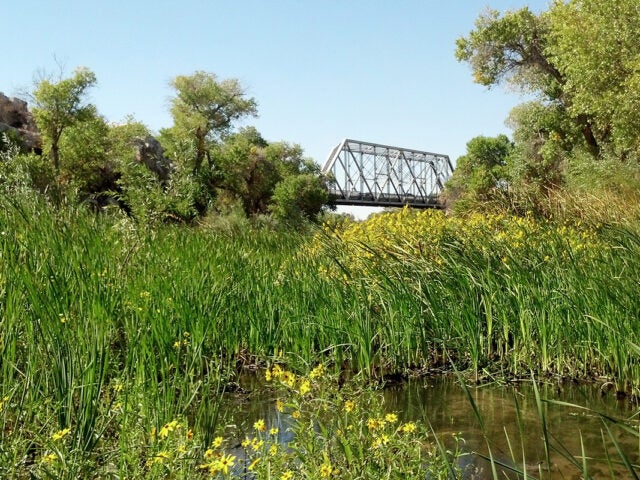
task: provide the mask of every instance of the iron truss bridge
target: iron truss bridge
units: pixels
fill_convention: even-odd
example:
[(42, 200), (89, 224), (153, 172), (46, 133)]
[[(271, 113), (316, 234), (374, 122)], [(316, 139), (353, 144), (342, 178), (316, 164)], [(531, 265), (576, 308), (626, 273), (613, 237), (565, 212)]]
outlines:
[(333, 149), (321, 171), (330, 177), (329, 192), (337, 205), (390, 206), (409, 206), (419, 208), (441, 208), (438, 198), (446, 181), (452, 174), (453, 168), (448, 156), (444, 155), (347, 139)]

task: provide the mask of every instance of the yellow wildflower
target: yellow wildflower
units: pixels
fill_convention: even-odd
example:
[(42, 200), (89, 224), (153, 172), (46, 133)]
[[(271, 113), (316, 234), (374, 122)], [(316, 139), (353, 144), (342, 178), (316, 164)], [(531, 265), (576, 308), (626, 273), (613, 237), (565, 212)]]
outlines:
[(293, 478), (293, 473), (291, 470), (287, 470), (281, 475), (280, 480), (292, 480)]
[(311, 379), (319, 378), (323, 375), (324, 371), (324, 366), (323, 364), (319, 364), (313, 369), (309, 375)]
[(51, 437), (53, 441), (57, 441), (60, 440), (66, 436), (70, 433), (70, 429), (69, 428), (65, 428), (53, 434), (52, 437)]
[(304, 380), (301, 384), (299, 390), (300, 395), (304, 395), (310, 391), (311, 390), (310, 386), (310, 382), (308, 380)]
[(384, 445), (386, 445), (389, 441), (389, 436), (387, 435), (382, 435), (378, 437), (375, 437), (372, 446), (373, 449), (377, 449)]
[(228, 474), (229, 470), (229, 468), (234, 466), (236, 457), (230, 454), (228, 455), (223, 455), (221, 459), (218, 461), (218, 465), (220, 469), (224, 474)]
[(270, 435), (277, 435), (279, 431), (278, 428), (272, 427), (269, 431)]
[(165, 451), (160, 451), (162, 452), (158, 452), (150, 461), (146, 462), (151, 465), (154, 464), (163, 464), (165, 461), (170, 459), (170, 455), (169, 453)]
[(252, 443), (252, 448), (254, 451), (258, 451), (264, 445), (264, 441), (262, 440), (254, 439)]
[(274, 444), (270, 446), (269, 451), (269, 455), (273, 457), (274, 456), (276, 455), (278, 450), (278, 445), (276, 444)]
[(346, 413), (351, 412), (354, 410), (355, 406), (355, 402), (351, 400), (349, 400), (345, 402), (344, 409)]
[(259, 419), (253, 424), (254, 429), (260, 432), (265, 432), (267, 428), (264, 420), (263, 419)]
[(398, 419), (397, 415), (394, 413), (389, 413), (385, 415), (385, 418), (386, 422), (393, 423), (395, 423)]
[(333, 471), (333, 467), (332, 467), (331, 463), (325, 460), (325, 463), (322, 464), (320, 469), (320, 473), (321, 477), (330, 477)]
[(409, 422), (401, 426), (400, 430), (405, 433), (411, 433), (415, 431), (416, 429), (417, 428), (415, 423), (413, 422)]
[(276, 402), (276, 407), (277, 409), (281, 414), (284, 410), (284, 404), (279, 398)]
[(292, 372), (286, 371), (284, 371), (281, 376), (281, 378), (282, 382), (286, 384), (288, 387), (293, 388), (295, 384), (295, 376)]
[(222, 445), (223, 441), (223, 437), (219, 436), (213, 440), (212, 445), (214, 448), (218, 448)]
[(367, 422), (367, 426), (371, 431), (376, 430), (384, 427), (385, 423), (385, 421), (381, 419), (368, 418)]
[(301, 415), (299, 411), (297, 410), (293, 412), (292, 415), (293, 418), (296, 419), (300, 418), (300, 414)]
[(43, 456), (42, 458), (42, 462), (46, 464), (50, 464), (55, 462), (57, 458), (55, 454), (51, 453), (48, 454)]
[(247, 448), (251, 443), (251, 441), (247, 438), (246, 438), (242, 441), (241, 445), (243, 448)]
[(180, 427), (180, 426), (177, 420), (172, 420), (174, 421), (169, 422), (163, 426), (160, 430), (157, 436), (161, 439), (166, 439), (169, 434), (175, 430)]

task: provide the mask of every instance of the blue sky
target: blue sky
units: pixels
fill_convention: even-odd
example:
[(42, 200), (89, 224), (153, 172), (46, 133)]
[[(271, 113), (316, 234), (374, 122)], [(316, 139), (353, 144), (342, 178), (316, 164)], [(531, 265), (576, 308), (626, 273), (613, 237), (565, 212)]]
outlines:
[(57, 72), (59, 62), (68, 74), (81, 65), (95, 72), (99, 83), (89, 98), (109, 121), (120, 121), (130, 114), (156, 131), (172, 124), (167, 105), (172, 94), (169, 79), (201, 70), (215, 73), (221, 78), (237, 78), (258, 103), (259, 116), (244, 123), (256, 126), (267, 140), (300, 143), (308, 155), (322, 165), (331, 149), (345, 137), (446, 154), (454, 160), (465, 152), (466, 142), (475, 136), (510, 133), (503, 123), (510, 109), (522, 100), (518, 95), (501, 88), (488, 90), (472, 82), (469, 67), (454, 60), (455, 39), (469, 33), (478, 14), (489, 7), (502, 11), (529, 5), (534, 12), (547, 9), (548, 0), (361, 0), (351, 1), (235, 0), (23, 0), (6, 2), (0, 7), (4, 40), (0, 91), (11, 96), (30, 86), (39, 71)]

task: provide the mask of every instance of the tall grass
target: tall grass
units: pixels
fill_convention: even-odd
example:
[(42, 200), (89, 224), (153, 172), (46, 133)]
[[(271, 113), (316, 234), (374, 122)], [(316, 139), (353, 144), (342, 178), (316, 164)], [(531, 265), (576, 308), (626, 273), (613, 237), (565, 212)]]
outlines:
[[(519, 376), (531, 372), (572, 377), (603, 376), (628, 393), (640, 386), (637, 280), (640, 276), (640, 236), (634, 227), (604, 228), (593, 242), (596, 248), (582, 248), (568, 230), (525, 224), (518, 227), (519, 246), (497, 239), (497, 231), (464, 238), (431, 218), (433, 231), (443, 232), (436, 243), (407, 235), (403, 241), (350, 243), (335, 235), (295, 233), (245, 227), (235, 231), (171, 226), (148, 229), (119, 214), (92, 215), (71, 206), (52, 211), (44, 203), (2, 200), (0, 215), (0, 398), (8, 398), (0, 412), (0, 462), (42, 477), (66, 459), (65, 474), (80, 476), (99, 463), (104, 470), (128, 478), (148, 473), (164, 460), (165, 445), (156, 436), (177, 426), (209, 445), (218, 425), (225, 420), (219, 401), (240, 365), (261, 365), (270, 359), (281, 358), (301, 372), (320, 359), (373, 376), (424, 368), (449, 368), (451, 358), (458, 369), (469, 371), (479, 380), (488, 375)], [(526, 239), (544, 234), (544, 242), (527, 243)], [(388, 220), (401, 229), (402, 218), (391, 216)], [(63, 450), (56, 434), (66, 431)], [(194, 472), (183, 467), (184, 479)]]
[[(379, 230), (367, 237), (366, 227), (356, 230), (364, 239), (349, 240), (333, 235), (326, 238), (327, 251), (343, 264), (352, 261), (350, 273), (377, 302), (379, 337), (387, 361), (407, 365), (428, 363), (448, 353), (460, 369), (470, 369), (477, 377), (502, 372), (513, 376), (528, 375), (528, 371), (571, 378), (608, 377), (620, 391), (629, 393), (640, 384), (640, 365), (637, 361), (640, 309), (640, 298), (636, 293), (640, 276), (640, 237), (634, 225), (601, 227), (598, 233), (538, 222), (522, 221), (513, 228), (509, 219), (501, 219), (498, 227), (488, 219), (486, 231), (453, 225), (452, 232), (434, 235), (437, 243), (430, 243), (429, 235), (394, 234), (394, 218), (377, 222), (388, 225), (388, 239), (377, 237)], [(414, 246), (422, 240), (428, 247)], [(438, 221), (455, 223), (443, 217)]]

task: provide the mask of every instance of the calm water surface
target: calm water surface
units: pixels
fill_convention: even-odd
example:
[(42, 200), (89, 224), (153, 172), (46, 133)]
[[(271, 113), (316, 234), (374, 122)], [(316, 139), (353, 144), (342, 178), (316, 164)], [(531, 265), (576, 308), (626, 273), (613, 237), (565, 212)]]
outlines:
[[(580, 458), (582, 441), (588, 460), (589, 473), (592, 478), (629, 478), (629, 473), (618, 465), (621, 458), (604, 425), (602, 417), (587, 410), (542, 403), (552, 449), (550, 471), (543, 467), (545, 457), (541, 422), (532, 384), (523, 382), (514, 386), (485, 385), (480, 387), (470, 387), (470, 392), (484, 421), (486, 438), (483, 433), (466, 392), (453, 378), (432, 378), (425, 380), (413, 380), (399, 386), (381, 390), (387, 410), (398, 412), (402, 421), (415, 420), (429, 424), (445, 443), (453, 442), (453, 435), (459, 435), (464, 439), (463, 450), (468, 453), (461, 461), (468, 468), (468, 479), (492, 479), (490, 465), (482, 456), (488, 456), (488, 443), (495, 460), (512, 466), (514, 455), (520, 469), (524, 451), (526, 470), (535, 478), (582, 479), (582, 473), (564, 457), (553, 450), (553, 446)], [(617, 419), (630, 419), (638, 432), (640, 424), (634, 420), (639, 410), (631, 406), (628, 400), (618, 400), (610, 393), (603, 396), (599, 385), (544, 384), (539, 386), (541, 398), (580, 405)], [(241, 386), (252, 393), (246, 394), (229, 394), (226, 408), (232, 409), (235, 418), (243, 419), (248, 433), (255, 419), (266, 418), (269, 424), (280, 423), (281, 441), (291, 440), (285, 431), (289, 419), (277, 412), (274, 401), (262, 387), (260, 378), (250, 375), (241, 378)], [(640, 461), (640, 443), (637, 438), (610, 424), (612, 434), (630, 460), (636, 464)], [(498, 466), (500, 478), (522, 478)], [(607, 453), (612, 462), (606, 462)]]

